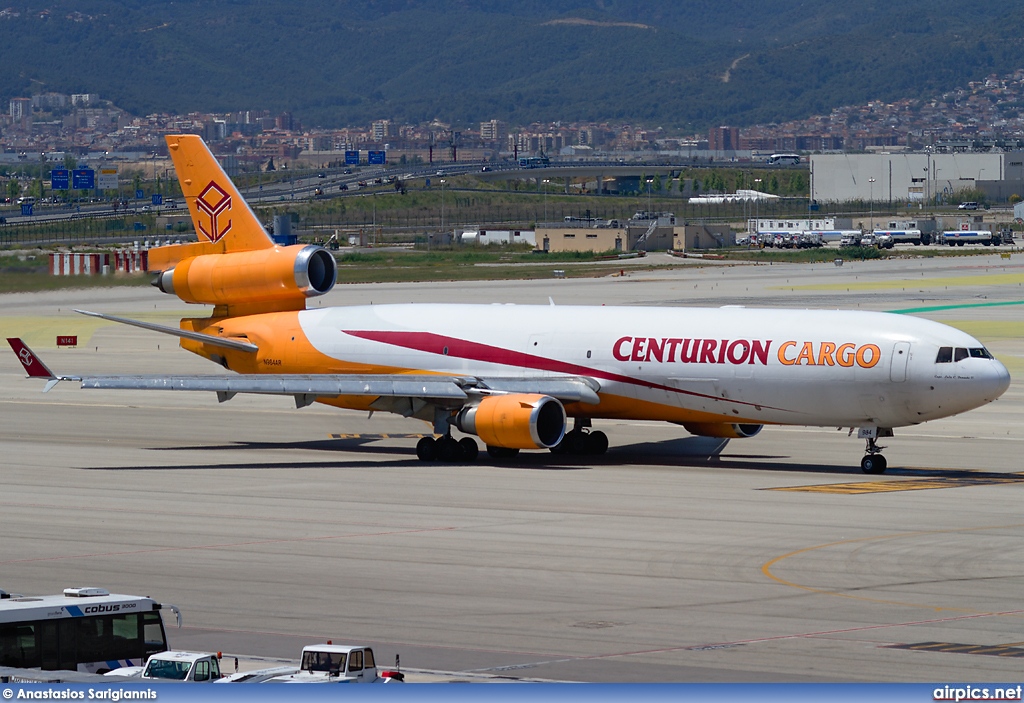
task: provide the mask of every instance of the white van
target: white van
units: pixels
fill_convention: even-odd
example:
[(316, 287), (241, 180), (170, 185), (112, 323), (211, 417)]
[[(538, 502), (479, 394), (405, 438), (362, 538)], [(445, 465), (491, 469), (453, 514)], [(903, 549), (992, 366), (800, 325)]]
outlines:
[(17, 199), (17, 205), (30, 205), (35, 204), (37, 198), (29, 196), (22, 196)]

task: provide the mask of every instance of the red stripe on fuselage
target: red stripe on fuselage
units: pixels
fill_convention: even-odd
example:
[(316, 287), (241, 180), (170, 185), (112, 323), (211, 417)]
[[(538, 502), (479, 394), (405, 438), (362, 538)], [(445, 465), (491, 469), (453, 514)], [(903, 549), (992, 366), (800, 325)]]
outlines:
[(571, 363), (475, 342), (424, 332), (341, 330), (345, 334), (367, 340), (439, 355), (518, 367), (575, 375), (591, 376), (595, 378), (635, 385), (696, 397), (753, 407), (761, 407), (777, 410), (783, 409), (737, 400), (726, 400), (715, 396), (677, 388)]

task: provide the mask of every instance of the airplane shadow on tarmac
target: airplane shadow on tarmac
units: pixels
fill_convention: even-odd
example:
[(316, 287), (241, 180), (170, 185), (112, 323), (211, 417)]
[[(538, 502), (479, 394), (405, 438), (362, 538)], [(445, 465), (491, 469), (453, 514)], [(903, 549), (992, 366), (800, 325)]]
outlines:
[[(796, 472), (800, 473), (862, 475), (858, 465), (794, 464), (784, 455), (736, 454), (723, 457), (722, 453), (730, 442), (725, 439), (690, 436), (659, 441), (614, 446), (603, 456), (556, 455), (545, 451), (523, 452), (513, 458), (496, 460), (482, 450), (477, 461), (451, 464), (457, 466), (546, 471), (580, 471), (605, 466), (635, 465), (639, 467), (702, 468)], [(235, 442), (213, 445), (200, 445), (150, 448), (157, 452), (199, 451), (203, 452), (276, 450), (328, 452), (333, 455), (331, 460), (276, 460), (269, 456), (257, 461), (218, 463), (212, 461), (194, 464), (134, 466), (82, 467), (86, 470), (115, 471), (231, 470), (257, 470), (345, 468), (370, 468), (383, 471), (390, 467), (421, 467), (425, 469), (445, 465), (438, 462), (424, 463), (415, 458), (414, 443), (408, 438), (408, 446), (380, 445), (381, 440), (404, 439), (400, 436), (354, 435), (345, 438), (289, 442)], [(888, 475), (946, 475), (943, 471), (925, 471), (892, 467)]]

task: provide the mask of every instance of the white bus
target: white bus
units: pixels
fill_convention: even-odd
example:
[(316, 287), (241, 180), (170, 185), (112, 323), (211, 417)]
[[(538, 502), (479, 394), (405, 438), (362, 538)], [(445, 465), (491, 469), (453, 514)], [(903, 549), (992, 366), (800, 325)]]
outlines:
[(143, 665), (148, 656), (169, 649), (160, 611), (164, 606), (175, 612), (180, 627), (180, 611), (173, 605), (162, 606), (151, 598), (111, 593), (100, 588), (68, 588), (60, 595), (29, 597), (8, 595), (0, 590), (0, 666), (102, 673), (121, 667)]
[(777, 153), (768, 157), (766, 163), (770, 165), (798, 165), (802, 159), (798, 154), (788, 153)]

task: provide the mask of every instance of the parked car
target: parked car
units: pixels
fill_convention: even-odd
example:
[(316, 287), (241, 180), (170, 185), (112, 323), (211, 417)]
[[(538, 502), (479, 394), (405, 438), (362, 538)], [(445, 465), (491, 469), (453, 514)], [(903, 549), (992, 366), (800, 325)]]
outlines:
[(966, 202), (963, 202), (958, 205), (958, 210), (975, 210), (979, 209), (979, 205), (977, 202), (970, 201)]

